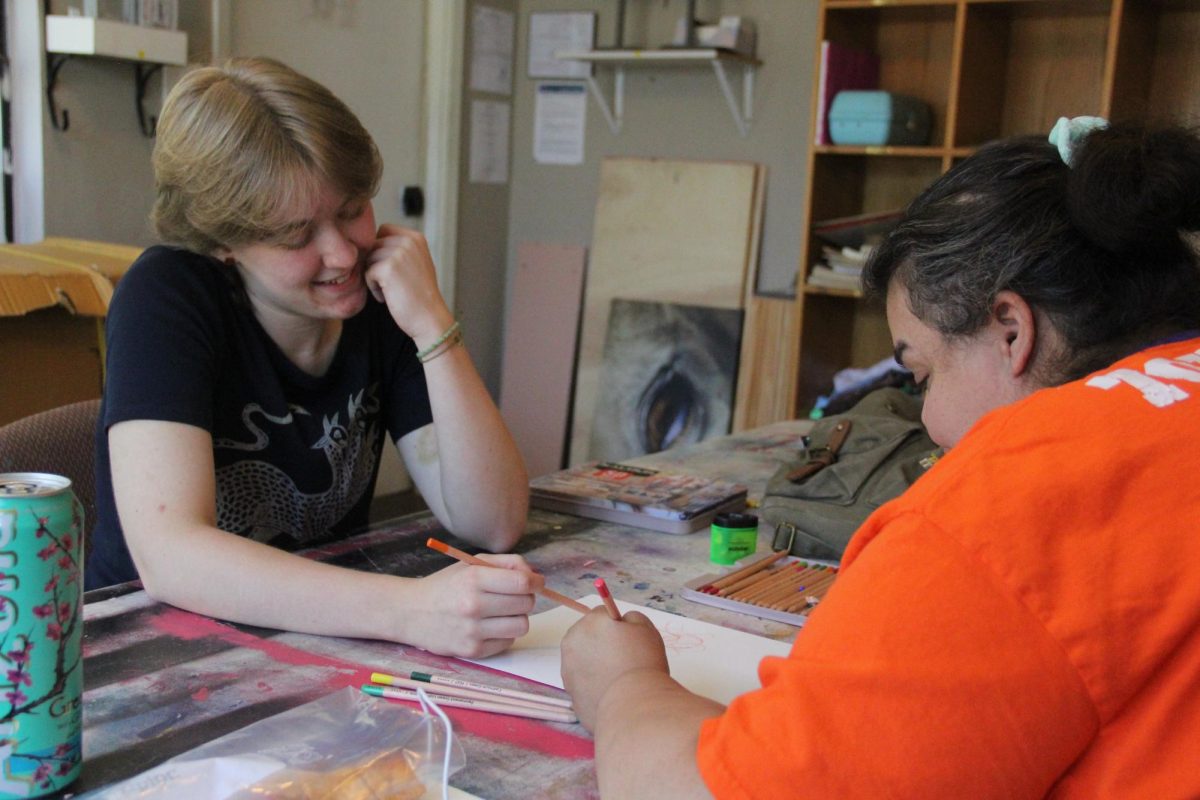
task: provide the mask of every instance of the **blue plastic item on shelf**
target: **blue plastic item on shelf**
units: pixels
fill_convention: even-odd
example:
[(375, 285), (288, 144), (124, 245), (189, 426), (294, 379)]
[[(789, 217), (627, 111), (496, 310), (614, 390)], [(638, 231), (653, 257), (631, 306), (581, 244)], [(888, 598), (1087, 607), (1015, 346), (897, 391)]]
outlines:
[(895, 145), (923, 145), (928, 143), (931, 123), (931, 113), (928, 104), (913, 97), (877, 90), (844, 90), (835, 95), (829, 114), (831, 141), (837, 145), (863, 145), (872, 146)]

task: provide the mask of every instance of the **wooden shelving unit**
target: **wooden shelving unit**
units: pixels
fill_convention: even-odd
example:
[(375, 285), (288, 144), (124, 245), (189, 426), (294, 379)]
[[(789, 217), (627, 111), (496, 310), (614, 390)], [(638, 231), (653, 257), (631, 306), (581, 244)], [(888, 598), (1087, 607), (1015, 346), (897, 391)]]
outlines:
[(749, 387), (746, 395), (776, 399), (759, 403), (740, 423), (745, 426), (807, 414), (818, 395), (828, 393), (835, 372), (847, 366), (866, 366), (886, 356), (892, 347), (882, 309), (868, 307), (855, 292), (806, 285), (805, 278), (820, 256), (820, 241), (811, 235), (812, 224), (820, 220), (902, 207), (935, 178), (988, 140), (1019, 134), (1047, 134), (1058, 116), (1097, 115), (1116, 120), (1138, 118), (1200, 120), (1200, 0), (823, 0), (815, 49), (823, 39), (874, 52), (880, 59), (880, 88), (921, 98), (932, 107), (934, 124), (928, 147), (810, 146), (808, 152), (809, 193), (802, 226), (800, 282), (789, 320), (770, 313), (771, 333), (795, 332), (774, 379), (786, 382), (787, 387)]

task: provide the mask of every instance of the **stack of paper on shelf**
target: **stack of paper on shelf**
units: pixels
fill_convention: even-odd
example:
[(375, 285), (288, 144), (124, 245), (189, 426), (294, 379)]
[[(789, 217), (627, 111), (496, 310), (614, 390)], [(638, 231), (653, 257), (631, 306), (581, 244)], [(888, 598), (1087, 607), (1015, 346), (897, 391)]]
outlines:
[(806, 281), (808, 285), (856, 291), (860, 290), (862, 272), (873, 250), (884, 234), (898, 222), (903, 213), (898, 210), (874, 212), (827, 220), (813, 224), (813, 235), (825, 242), (822, 248), (822, 259), (814, 264)]
[(835, 248), (827, 246), (822, 247), (823, 260), (814, 266), (808, 278), (809, 285), (857, 290), (861, 288), (862, 271), (874, 246), (868, 244), (858, 248), (851, 247)]

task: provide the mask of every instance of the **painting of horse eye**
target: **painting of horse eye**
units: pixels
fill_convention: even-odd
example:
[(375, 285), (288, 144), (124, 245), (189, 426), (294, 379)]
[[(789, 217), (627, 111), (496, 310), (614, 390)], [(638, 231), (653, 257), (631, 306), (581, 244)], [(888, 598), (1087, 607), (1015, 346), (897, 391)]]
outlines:
[(733, 309), (614, 299), (611, 308), (601, 367), (600, 389), (592, 424), (588, 459), (616, 460), (659, 451), (729, 433), (739, 351), (742, 311)]

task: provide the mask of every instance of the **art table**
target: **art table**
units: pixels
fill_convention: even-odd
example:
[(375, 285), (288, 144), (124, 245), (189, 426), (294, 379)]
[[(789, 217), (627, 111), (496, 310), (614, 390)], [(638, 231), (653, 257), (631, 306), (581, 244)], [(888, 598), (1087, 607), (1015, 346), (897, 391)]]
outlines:
[[(345, 687), (368, 683), (372, 671), (453, 673), (511, 688), (530, 688), (525, 679), (404, 645), (284, 632), (222, 622), (155, 602), (133, 583), (89, 592), (84, 613), (84, 769), (71, 794), (97, 788), (142, 772), (173, 756), (254, 722)], [(793, 639), (797, 628), (686, 601), (677, 594), (683, 582), (711, 570), (706, 533), (678, 536), (534, 509), (518, 551), (547, 578), (548, 586), (575, 598), (593, 594), (595, 577), (603, 576), (617, 599), (785, 641)], [(447, 709), (466, 752), (467, 765), (452, 778), (453, 785), (484, 798), (596, 798), (592, 738), (581, 726), (538, 721), (461, 709)], [(793, 454), (808, 423), (789, 422), (638, 459), (639, 463), (740, 481), (757, 497), (774, 469)], [(308, 551), (307, 556), (354, 568), (410, 576), (426, 575), (453, 562), (423, 545), (430, 535), (457, 543), (426, 513), (397, 519), (340, 543)], [(770, 546), (765, 533), (760, 532), (759, 552)], [(537, 612), (551, 607), (539, 598)]]

